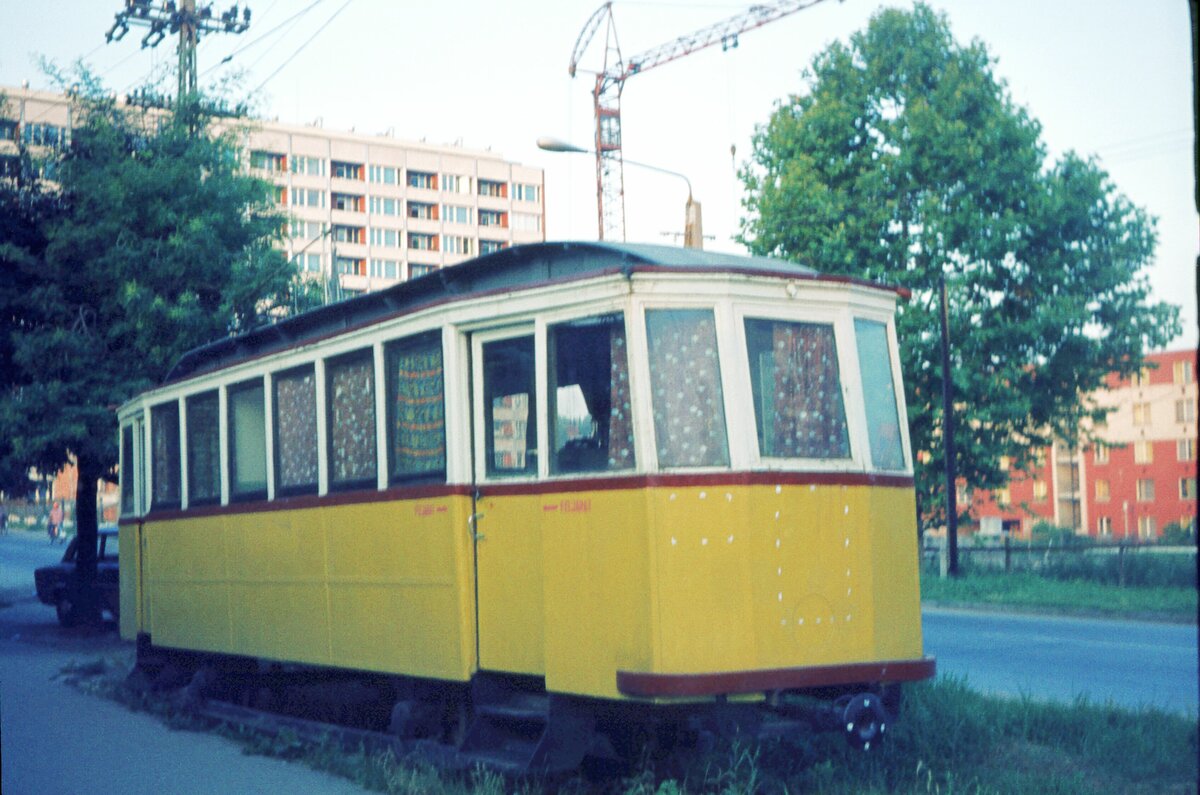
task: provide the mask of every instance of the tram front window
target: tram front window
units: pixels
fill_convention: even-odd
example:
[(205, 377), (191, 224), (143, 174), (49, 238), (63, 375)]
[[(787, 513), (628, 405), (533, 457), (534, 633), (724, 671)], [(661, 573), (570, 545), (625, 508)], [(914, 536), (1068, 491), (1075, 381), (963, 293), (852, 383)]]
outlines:
[(556, 473), (598, 472), (632, 469), (636, 463), (633, 445), (626, 342), (623, 314), (614, 314), (555, 325), (549, 329), (550, 360), (551, 436), (552, 447), (551, 472)]
[(833, 459), (846, 458), (850, 455), (846, 416), (842, 398), (835, 337), (832, 325), (747, 318), (745, 322), (758, 441), (761, 457), (771, 457)]

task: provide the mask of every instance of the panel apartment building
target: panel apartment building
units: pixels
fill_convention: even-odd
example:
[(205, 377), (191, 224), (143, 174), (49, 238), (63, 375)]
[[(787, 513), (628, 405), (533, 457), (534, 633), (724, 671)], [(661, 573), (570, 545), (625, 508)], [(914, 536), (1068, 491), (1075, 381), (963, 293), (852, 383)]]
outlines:
[[(319, 127), (253, 120), (243, 145), (247, 169), (274, 184), (276, 202), (291, 218), (285, 250), (301, 272), (323, 278), (345, 296), (377, 289), (516, 244), (545, 241), (544, 171), (511, 162), (491, 152), (394, 140), (390, 136), (331, 131)], [(0, 110), (0, 175), (21, 141), (34, 147), (55, 147), (67, 144), (77, 112), (63, 94), (0, 86), (8, 105)]]
[(1195, 528), (1197, 508), (1197, 349), (1149, 354), (1144, 370), (1131, 378), (1108, 377), (1104, 388), (1092, 395), (1100, 406), (1111, 409), (1105, 424), (1095, 430), (1099, 443), (1070, 445), (1060, 442), (1042, 452), (1028, 472), (1013, 472), (1008, 487), (995, 492), (974, 491), (970, 495), (960, 487), (960, 505), (969, 496), (971, 515), (983, 532), (1006, 531), (1015, 535), (1027, 535), (1034, 524), (1043, 521), (1100, 539), (1157, 539), (1169, 524)]

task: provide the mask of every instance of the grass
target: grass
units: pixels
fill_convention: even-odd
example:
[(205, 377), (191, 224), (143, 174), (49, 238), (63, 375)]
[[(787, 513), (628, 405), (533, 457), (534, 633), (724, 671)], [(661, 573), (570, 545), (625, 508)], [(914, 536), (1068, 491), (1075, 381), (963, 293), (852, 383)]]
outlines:
[(989, 605), (1052, 611), (1073, 614), (1145, 618), (1193, 623), (1197, 616), (1197, 591), (1194, 587), (1117, 586), (1086, 580), (1056, 580), (1025, 572), (1008, 574), (969, 573), (958, 578), (941, 578), (933, 574), (923, 573), (921, 580), (922, 599), (929, 603), (960, 606)]
[(343, 777), (373, 792), (439, 795), (536, 795), (549, 792), (666, 795), (817, 792), (832, 795), (907, 793), (994, 795), (1037, 792), (1067, 795), (1100, 792), (1132, 795), (1197, 792), (1197, 720), (1152, 709), (1128, 710), (1079, 700), (1070, 704), (1042, 703), (1029, 698), (1003, 699), (977, 694), (958, 680), (945, 677), (908, 688), (900, 719), (889, 727), (886, 740), (866, 753), (852, 750), (837, 734), (806, 735), (785, 743), (725, 742), (704, 753), (695, 750), (657, 764), (648, 763), (625, 777), (600, 781), (578, 778), (550, 784), (536, 780), (512, 780), (482, 769), (460, 773), (440, 771), (419, 760), (398, 759), (392, 754), (343, 749), (331, 743), (306, 744), (286, 735), (268, 737), (245, 730), (207, 723), (178, 712), (168, 699), (130, 690), (124, 683), (130, 660), (128, 656), (75, 665), (63, 671), (63, 678), (79, 687), (158, 715), (175, 728), (217, 731), (241, 743), (247, 753), (286, 757)]

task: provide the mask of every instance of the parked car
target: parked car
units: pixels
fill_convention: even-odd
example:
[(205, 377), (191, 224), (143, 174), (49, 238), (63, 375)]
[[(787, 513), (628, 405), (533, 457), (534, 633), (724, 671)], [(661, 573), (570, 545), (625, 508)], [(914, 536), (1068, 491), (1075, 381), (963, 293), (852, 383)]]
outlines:
[[(77, 535), (69, 543), (59, 564), (38, 568), (34, 574), (37, 596), (42, 603), (55, 606), (59, 623), (66, 628), (74, 624), (75, 618), (72, 614), (72, 602), (68, 585), (74, 573), (79, 540)], [(96, 583), (101, 609), (109, 611), (115, 620), (119, 620), (119, 587), (118, 532), (115, 526), (105, 526), (98, 529), (98, 546)]]

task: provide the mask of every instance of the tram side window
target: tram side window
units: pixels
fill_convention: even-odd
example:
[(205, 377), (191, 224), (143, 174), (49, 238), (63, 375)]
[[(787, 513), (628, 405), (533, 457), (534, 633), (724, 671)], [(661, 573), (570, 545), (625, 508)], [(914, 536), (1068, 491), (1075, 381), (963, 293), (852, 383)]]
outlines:
[(267, 486), (266, 467), (265, 390), (261, 378), (228, 388), (228, 425), (230, 464), (230, 495), (233, 500), (265, 499)]
[(151, 408), (152, 471), (153, 477), (152, 508), (156, 509), (180, 507), (180, 491), (181, 467), (180, 452), (179, 411), (177, 402), (172, 402)]
[(832, 325), (747, 318), (745, 322), (758, 441), (761, 457), (849, 458), (849, 441), (837, 359), (836, 341)]
[(277, 374), (273, 378), (276, 494), (291, 495), (316, 492), (318, 487), (318, 445), (315, 366), (307, 365)]
[(885, 323), (855, 318), (855, 327), (859, 364), (866, 408), (869, 444), (873, 464), (880, 469), (897, 470), (905, 467), (897, 402)]
[(331, 489), (371, 488), (376, 485), (377, 467), (374, 372), (373, 357), (370, 349), (328, 361), (326, 368), (329, 480)]
[(221, 496), (220, 477), (219, 426), (219, 397), (216, 389), (208, 392), (189, 397), (186, 401), (187, 433), (188, 445), (187, 460), (188, 496), (189, 506), (218, 503)]
[(392, 483), (421, 478), (446, 478), (446, 442), (443, 356), (440, 335), (434, 332), (390, 344), (387, 348), (388, 447), (389, 479)]
[(535, 386), (534, 339), (531, 335), (483, 344), (485, 432), (487, 475), (493, 476), (533, 475), (537, 473), (537, 411)]
[(729, 466), (729, 456), (714, 316), (712, 310), (674, 309), (647, 310), (646, 317), (653, 417), (659, 466), (666, 467)]
[(591, 472), (629, 469), (635, 466), (628, 374), (627, 350), (623, 315), (618, 313), (555, 325), (549, 329), (550, 361), (550, 407), (552, 446), (551, 471), (555, 473)]
[(120, 476), (121, 512), (123, 516), (131, 516), (136, 512), (135, 495), (135, 487), (136, 467), (134, 461), (134, 450), (133, 429), (132, 425), (127, 425), (121, 428), (121, 463)]

